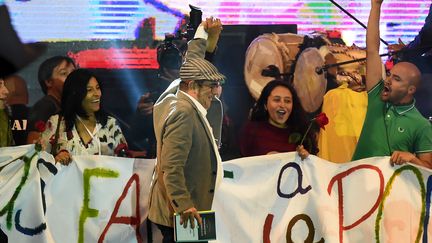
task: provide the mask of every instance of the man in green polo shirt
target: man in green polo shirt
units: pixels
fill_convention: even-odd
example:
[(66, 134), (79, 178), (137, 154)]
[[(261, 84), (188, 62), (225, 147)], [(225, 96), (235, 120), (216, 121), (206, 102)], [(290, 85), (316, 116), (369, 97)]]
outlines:
[(367, 51), (366, 74), (366, 87), (368, 91), (368, 107), (366, 116), (361, 135), (359, 140), (352, 160), (356, 160), (376, 156), (391, 156), (390, 163), (399, 165), (407, 162), (427, 167), (432, 169), (432, 127), (429, 121), (424, 118), (415, 107), (415, 100), (413, 96), (420, 83), (421, 74), (418, 68), (414, 64), (407, 62), (401, 62), (395, 65), (391, 70), (389, 75), (383, 80), (383, 71), (379, 50), (380, 41), (379, 36), (379, 23), (382, 0), (371, 0), (371, 9), (368, 24), (366, 41)]

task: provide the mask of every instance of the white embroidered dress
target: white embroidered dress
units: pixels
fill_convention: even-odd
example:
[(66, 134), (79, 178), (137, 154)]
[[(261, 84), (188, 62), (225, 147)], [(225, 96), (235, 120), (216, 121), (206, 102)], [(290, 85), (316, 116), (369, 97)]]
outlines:
[[(65, 150), (69, 151), (72, 155), (92, 155), (96, 154), (114, 156), (114, 151), (118, 145), (123, 143), (126, 144), (126, 141), (120, 127), (115, 118), (108, 116), (107, 124), (104, 126), (97, 122), (95, 129), (91, 131), (93, 139), (88, 144), (84, 144), (79, 135), (75, 125), (69, 133), (65, 132), (65, 120), (61, 121), (59, 129), (58, 147), (58, 151)], [(42, 134), (42, 144), (45, 151), (51, 152), (51, 147), (55, 139), (55, 134), (59, 118), (58, 115), (53, 115), (47, 122), (46, 129)]]

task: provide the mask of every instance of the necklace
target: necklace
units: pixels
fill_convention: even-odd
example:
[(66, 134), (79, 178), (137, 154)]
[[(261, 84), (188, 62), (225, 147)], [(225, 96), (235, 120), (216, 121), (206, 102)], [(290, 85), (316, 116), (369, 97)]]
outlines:
[(98, 123), (96, 123), (95, 127), (93, 132), (90, 132), (89, 128), (85, 125), (82, 119), (78, 116), (77, 117), (77, 118), (84, 127), (92, 139), (93, 140), (97, 142), (98, 146), (98, 154), (101, 155), (101, 144), (99, 139), (98, 136), (95, 136), (99, 130), (99, 128), (100, 128)]

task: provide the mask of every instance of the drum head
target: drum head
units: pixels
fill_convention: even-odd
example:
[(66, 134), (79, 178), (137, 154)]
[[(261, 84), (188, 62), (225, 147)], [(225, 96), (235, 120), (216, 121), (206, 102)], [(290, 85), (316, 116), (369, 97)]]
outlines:
[[(339, 86), (344, 83), (348, 83), (348, 87), (356, 91), (362, 91), (366, 88), (363, 81), (363, 77), (365, 76), (366, 72), (365, 67), (366, 69), (365, 60), (360, 62), (355, 62), (348, 64), (338, 66), (337, 71), (336, 81)], [(350, 47), (341, 45), (333, 45), (329, 46), (329, 50), (336, 59), (338, 63), (342, 62), (351, 61), (357, 59), (364, 59), (366, 56), (366, 51), (355, 46)]]
[(283, 73), (284, 72), (283, 63), (282, 57), (276, 43), (277, 40), (273, 39), (271, 34), (265, 34), (254, 39), (249, 46), (246, 52), (244, 71), (245, 81), (250, 93), (256, 101), (258, 99), (264, 86), (270, 81), (275, 78), (269, 77), (265, 77), (261, 75), (261, 72), (270, 65), (274, 65), (279, 68), (280, 72)]
[(324, 74), (317, 74), (316, 69), (318, 67), (322, 67), (324, 64), (324, 58), (320, 54), (317, 48), (306, 48), (300, 55), (295, 68), (293, 85), (296, 91), (304, 110), (307, 112), (315, 112), (321, 106), (326, 89), (327, 81)]

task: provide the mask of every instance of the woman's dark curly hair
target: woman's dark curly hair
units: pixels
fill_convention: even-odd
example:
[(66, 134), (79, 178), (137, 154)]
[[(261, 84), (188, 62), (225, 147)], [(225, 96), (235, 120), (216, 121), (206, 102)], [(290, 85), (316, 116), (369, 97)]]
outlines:
[[(66, 132), (71, 131), (74, 125), (76, 117), (77, 116), (88, 118), (89, 117), (84, 110), (82, 106), (82, 102), (87, 94), (87, 86), (91, 78), (97, 78), (93, 73), (86, 69), (77, 69), (70, 73), (67, 77), (64, 84), (61, 103), (62, 113), (65, 120)], [(104, 126), (107, 124), (108, 115), (102, 108), (102, 102), (101, 107), (95, 114), (96, 120)], [(100, 81), (99, 85), (102, 89)]]
[[(309, 124), (306, 115), (306, 113), (302, 107), (301, 103), (293, 86), (286, 82), (278, 80), (273, 80), (268, 83), (263, 89), (258, 99), (251, 110), (250, 117), (251, 121), (269, 121), (269, 113), (265, 107), (267, 103), (269, 97), (271, 93), (275, 88), (280, 86), (287, 88), (291, 92), (292, 96), (292, 110), (290, 115), (286, 122), (287, 127), (291, 130), (291, 134), (297, 133), (301, 135), (305, 134)], [(315, 133), (309, 132), (304, 144), (305, 148), (312, 154), (316, 154), (318, 151)], [(301, 141), (297, 141), (298, 144)]]

